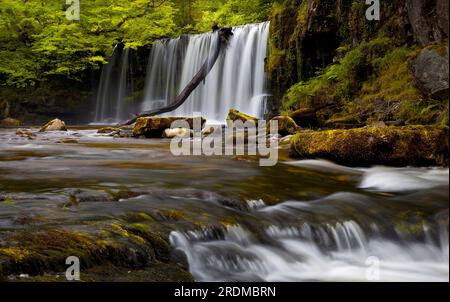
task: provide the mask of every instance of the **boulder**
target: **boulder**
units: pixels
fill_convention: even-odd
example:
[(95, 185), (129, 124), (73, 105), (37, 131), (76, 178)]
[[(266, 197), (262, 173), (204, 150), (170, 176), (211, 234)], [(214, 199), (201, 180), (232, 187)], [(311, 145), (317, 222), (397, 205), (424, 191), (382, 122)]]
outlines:
[(243, 113), (235, 109), (230, 109), (227, 118), (227, 120), (233, 121), (234, 122), (239, 120), (243, 122), (252, 121), (256, 123), (258, 122), (258, 119), (249, 115)]
[(342, 165), (355, 166), (387, 165), (394, 166), (448, 166), (449, 160), (449, 145), (448, 130), (427, 126), (408, 126), (404, 127), (387, 127), (361, 128), (345, 130), (311, 131), (300, 132), (291, 138), (291, 157), (313, 159), (319, 158), (330, 160)]
[(441, 46), (440, 49), (437, 47), (428, 47), (423, 49), (411, 65), (419, 88), (426, 94), (436, 99), (443, 100), (448, 99), (449, 91), (449, 53), (448, 46)]
[(448, 12), (449, 8), (449, 0), (435, 0), (431, 1), (417, 0), (406, 0), (409, 22), (412, 28), (414, 39), (419, 45), (423, 46), (436, 41), (442, 41), (448, 37), (449, 33), (448, 25), (449, 23), (449, 16)]
[(293, 112), (289, 115), (296, 123), (298, 125), (305, 128), (316, 127), (317, 127), (318, 123), (318, 121), (315, 109), (311, 108), (302, 108)]
[[(143, 136), (147, 138), (161, 138), (165, 130), (171, 128), (173, 123), (176, 121), (184, 121), (189, 125), (190, 129), (194, 129), (194, 118), (180, 117), (143, 117), (138, 119), (133, 128), (133, 137), (139, 137)], [(206, 121), (204, 118), (199, 118), (201, 121), (201, 128), (203, 128)]]
[(270, 121), (277, 121), (278, 123), (278, 133), (283, 136), (290, 135), (295, 133), (301, 129), (291, 117), (287, 116), (279, 116), (274, 118)]
[(0, 125), (2, 126), (9, 127), (17, 127), (21, 125), (21, 122), (19, 120), (12, 118), (8, 117), (8, 118), (3, 119), (0, 121)]
[(191, 129), (183, 128), (173, 128), (175, 129), (168, 128), (170, 129), (165, 129), (162, 135), (163, 138), (167, 138), (184, 137), (190, 137), (192, 132), (192, 130)]
[(41, 128), (39, 131), (39, 132), (56, 131), (67, 131), (66, 125), (65, 122), (59, 119), (54, 119), (49, 122), (42, 127)]
[(30, 140), (36, 138), (36, 134), (31, 132), (30, 130), (24, 129), (17, 129), (16, 131), (16, 135), (30, 139)]
[(105, 128), (101, 128), (97, 130), (97, 133), (100, 134), (111, 134), (109, 133), (120, 131), (120, 128), (110, 127), (103, 127)]

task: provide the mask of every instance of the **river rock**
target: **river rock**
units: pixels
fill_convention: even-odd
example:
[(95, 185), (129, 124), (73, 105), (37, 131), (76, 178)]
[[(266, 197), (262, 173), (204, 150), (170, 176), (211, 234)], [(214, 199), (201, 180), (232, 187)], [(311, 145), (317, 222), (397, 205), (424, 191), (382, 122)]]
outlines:
[(191, 129), (183, 128), (172, 128), (174, 129), (168, 128), (170, 129), (165, 129), (162, 135), (163, 138), (167, 138), (184, 137), (182, 138), (190, 137), (192, 133), (191, 134), (192, 130)]
[(289, 135), (293, 134), (301, 129), (291, 117), (287, 116), (278, 116), (274, 118), (270, 121), (277, 121), (278, 123), (278, 133), (283, 136)]
[(34, 139), (36, 138), (36, 134), (31, 132), (30, 130), (26, 129), (17, 129), (16, 131), (16, 135), (30, 139)]
[(57, 141), (57, 143), (62, 144), (77, 144), (78, 142), (78, 140), (77, 139), (69, 138), (63, 138), (65, 139), (61, 139)]
[(56, 119), (52, 120), (43, 126), (39, 131), (39, 132), (56, 131), (67, 131), (66, 125), (65, 122), (59, 119)]
[(230, 109), (227, 118), (227, 120), (233, 121), (234, 122), (239, 120), (240, 121), (244, 122), (251, 121), (257, 123), (258, 119), (256, 118), (241, 112), (235, 109)]
[(109, 134), (113, 132), (116, 132), (120, 130), (119, 128), (111, 127), (103, 127), (105, 128), (101, 128), (97, 130), (97, 133), (100, 134)]
[(318, 159), (318, 158), (330, 160), (342, 165), (355, 166), (387, 165), (394, 166), (448, 166), (449, 160), (449, 139), (447, 130), (428, 126), (409, 126), (405, 127), (391, 127), (361, 128), (346, 130), (311, 131), (301, 132), (293, 136), (291, 143), (291, 156), (298, 158)]
[[(180, 117), (143, 117), (138, 119), (133, 128), (133, 137), (139, 137), (143, 136), (147, 138), (161, 138), (165, 130), (171, 128), (173, 123), (176, 121), (184, 121), (189, 125), (190, 129), (194, 129), (194, 118)], [(204, 118), (195, 118), (201, 121), (200, 130), (203, 128), (206, 121)]]
[(413, 71), (418, 85), (425, 94), (429, 95), (433, 98), (441, 100), (448, 99), (449, 93), (449, 53), (448, 46), (442, 46), (438, 47), (428, 47), (423, 49), (412, 64)]
[(21, 125), (21, 122), (19, 120), (12, 118), (8, 117), (0, 121), (0, 125), (2, 126), (9, 127), (16, 127)]
[(302, 108), (293, 112), (289, 115), (296, 123), (298, 125), (305, 128), (316, 127), (317, 127), (318, 123), (318, 121), (315, 109), (311, 108)]

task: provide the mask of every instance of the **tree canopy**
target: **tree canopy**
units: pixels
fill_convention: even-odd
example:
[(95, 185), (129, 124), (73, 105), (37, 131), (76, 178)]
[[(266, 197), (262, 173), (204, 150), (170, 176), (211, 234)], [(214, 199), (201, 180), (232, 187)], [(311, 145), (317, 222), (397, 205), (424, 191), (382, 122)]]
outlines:
[(185, 33), (194, 33), (209, 31), (213, 20), (222, 25), (231, 26), (248, 23), (266, 21), (270, 0), (126, 0), (81, 0), (79, 21), (66, 19), (66, 12), (70, 5), (64, 0), (2, 0), (0, 4), (0, 75), (0, 85), (23, 87), (30, 86), (53, 75), (57, 75), (75, 79), (88, 68), (97, 68), (106, 62), (105, 57), (112, 54), (113, 46), (122, 41), (127, 48), (136, 48), (140, 46), (152, 44), (157, 38), (175, 36)]

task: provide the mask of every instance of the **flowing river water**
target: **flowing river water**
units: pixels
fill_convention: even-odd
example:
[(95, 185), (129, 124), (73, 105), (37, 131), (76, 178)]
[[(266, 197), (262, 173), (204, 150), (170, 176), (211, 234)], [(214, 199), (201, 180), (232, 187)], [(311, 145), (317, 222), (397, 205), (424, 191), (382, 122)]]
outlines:
[[(32, 140), (17, 136), (14, 129), (0, 129), (0, 195), (4, 201), (0, 203), (0, 231), (19, 229), (50, 227), (90, 231), (88, 221), (115, 220), (133, 212), (176, 211), (188, 220), (195, 220), (197, 227), (182, 223), (170, 224), (169, 238), (172, 249), (186, 255), (190, 271), (197, 281), (449, 281), (449, 245), (448, 241), (449, 213), (449, 170), (441, 168), (400, 168), (378, 167), (356, 169), (343, 167), (319, 160), (297, 161), (287, 160), (282, 151), (279, 165), (272, 167), (260, 167), (257, 160), (247, 157), (172, 156), (169, 149), (170, 140), (114, 138), (87, 127), (78, 127), (65, 132), (40, 133)], [(77, 207), (61, 207), (73, 192), (86, 197)], [(104, 193), (119, 190), (135, 193), (116, 201), (108, 200)], [(62, 139), (77, 139), (76, 143), (57, 143)], [(16, 223), (27, 219), (35, 223)]]

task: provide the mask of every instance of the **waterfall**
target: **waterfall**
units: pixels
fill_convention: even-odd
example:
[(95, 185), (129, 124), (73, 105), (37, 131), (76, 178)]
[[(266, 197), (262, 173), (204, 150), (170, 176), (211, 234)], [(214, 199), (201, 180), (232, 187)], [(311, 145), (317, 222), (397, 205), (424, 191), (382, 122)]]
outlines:
[(102, 71), (97, 94), (95, 117), (95, 123), (106, 123), (117, 122), (127, 117), (131, 110), (127, 107), (126, 98), (132, 94), (133, 87), (130, 75), (132, 71), (130, 62), (131, 50), (129, 49), (123, 49), (119, 52), (116, 45), (114, 49), (111, 60), (108, 64), (104, 65)]
[[(203, 83), (196, 89), (182, 106), (168, 115), (183, 116), (190, 115), (194, 112), (199, 112), (209, 120), (224, 121), (230, 108), (235, 108), (252, 116), (263, 117), (264, 100), (267, 93), (266, 79), (264, 66), (267, 50), (269, 27), (269, 22), (245, 25), (233, 28), (234, 35), (231, 39), (226, 51), (222, 53), (215, 65)], [(218, 37), (213, 32), (204, 34), (184, 36), (176, 39), (168, 39), (157, 41), (154, 45), (150, 53), (144, 98), (141, 108), (143, 111), (157, 108), (167, 104), (175, 98), (199, 70), (210, 52), (214, 41)]]

